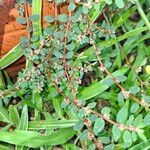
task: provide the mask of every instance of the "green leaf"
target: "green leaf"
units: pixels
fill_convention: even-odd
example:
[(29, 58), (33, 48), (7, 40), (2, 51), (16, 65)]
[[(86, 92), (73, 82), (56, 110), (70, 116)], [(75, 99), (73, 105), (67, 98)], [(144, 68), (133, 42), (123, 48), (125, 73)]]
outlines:
[(84, 125), (82, 121), (78, 121), (74, 126), (73, 129), (76, 131), (78, 131), (82, 129)]
[(147, 138), (144, 134), (144, 130), (141, 130), (137, 132), (137, 133), (141, 140), (146, 141), (147, 141)]
[(130, 88), (129, 91), (131, 94), (135, 94), (139, 92), (140, 91), (140, 87), (136, 86), (134, 86)]
[(112, 0), (105, 0), (105, 2), (109, 5), (111, 5), (113, 3)]
[(63, 54), (60, 52), (59, 51), (55, 51), (54, 54), (57, 58), (63, 58)]
[(66, 143), (66, 142), (74, 136), (75, 133), (76, 132), (71, 129), (62, 129), (64, 130), (59, 130), (54, 132), (50, 135), (46, 136), (41, 134), (37, 132), (29, 131), (24, 131), (18, 130), (7, 132), (9, 131), (0, 131), (0, 141), (5, 142), (11, 144), (22, 146), (26, 146), (34, 148), (39, 147), (45, 145), (50, 145), (52, 146)]
[(128, 143), (132, 142), (132, 136), (130, 131), (126, 130), (126, 132), (125, 130), (123, 136), (123, 140), (126, 144), (127, 143), (130, 142)]
[(0, 149), (3, 150), (9, 150), (14, 148), (12, 146), (0, 145)]
[[(90, 99), (94, 97), (108, 89), (108, 88), (114, 84), (113, 82), (113, 84), (108, 86), (109, 85), (105, 84), (106, 79), (108, 79), (111, 77), (107, 76), (106, 78), (101, 80), (101, 81), (95, 83), (90, 86), (83, 89), (80, 94), (81, 94), (81, 99), (86, 100)], [(116, 71), (112, 73), (113, 77), (115, 77), (125, 74), (128, 70), (128, 68), (123, 68), (121, 69)]]
[(42, 35), (41, 21), (42, 9), (42, 1), (32, 0), (32, 16), (38, 16), (39, 18), (37, 21), (32, 23), (33, 25), (33, 35)]
[(0, 71), (0, 90), (4, 90), (6, 87), (5, 80), (4, 82), (4, 77), (2, 73), (2, 71)]
[(143, 115), (141, 114), (139, 114), (135, 119), (133, 122), (133, 126), (140, 127), (142, 124), (143, 126)]
[(76, 6), (72, 1), (71, 1), (68, 6), (68, 10), (73, 11), (75, 10)]
[(139, 143), (135, 145), (128, 149), (129, 150), (149, 150), (150, 148), (150, 138), (149, 140)]
[(131, 114), (132, 113), (136, 113), (139, 108), (139, 104), (137, 103), (133, 103), (130, 109)]
[(28, 108), (25, 104), (25, 106), (23, 106), (21, 117), (21, 121), (20, 119), (18, 130), (27, 130), (28, 128)]
[(111, 111), (109, 107), (105, 106), (104, 106), (101, 111), (102, 114), (109, 116), (110, 115), (110, 111)]
[(113, 144), (108, 144), (110, 145), (105, 146), (104, 150), (115, 150), (115, 145)]
[(58, 115), (58, 117), (62, 119), (63, 117), (63, 111), (61, 107), (61, 100), (59, 99), (52, 99), (53, 106), (55, 110), (57, 115)]
[(84, 14), (88, 14), (89, 10), (86, 6), (83, 5), (82, 8), (82, 13)]
[[(111, 46), (127, 38), (132, 37), (138, 34), (139, 34), (144, 31), (148, 30), (148, 27), (144, 26), (146, 27), (140, 27), (126, 33), (120, 36), (115, 38), (116, 39), (111, 39), (107, 41), (101, 42), (97, 44), (96, 43), (96, 47), (102, 47), (102, 46), (104, 47), (100, 50), (102, 50)], [(79, 53), (78, 59), (86, 59), (92, 55), (94, 54), (93, 47), (91, 47), (89, 48), (80, 54)]]
[(63, 23), (66, 23), (68, 20), (68, 16), (65, 14), (62, 14), (58, 15), (58, 20)]
[(121, 135), (121, 132), (119, 128), (115, 125), (113, 125), (112, 130), (113, 138), (115, 142), (117, 142)]
[(52, 16), (45, 16), (45, 20), (50, 23), (54, 22), (55, 20), (56, 19)]
[[(25, 105), (24, 104), (22, 111), (21, 118), (19, 123), (18, 130), (27, 130), (28, 128), (28, 107)], [(20, 145), (22, 146), (16, 145), (15, 150), (23, 150), (24, 146)]]
[(69, 51), (66, 55), (67, 60), (68, 59), (71, 59), (72, 58), (74, 54), (73, 51)]
[(132, 139), (134, 143), (137, 139), (137, 135), (136, 132), (132, 132)]
[(27, 23), (27, 21), (24, 17), (20, 17), (15, 20), (20, 24), (24, 24), (23, 25)]
[(102, 12), (102, 11), (106, 4), (105, 2), (100, 2), (98, 3), (92, 7), (88, 14), (89, 19), (91, 23), (94, 23), (99, 16)]
[(35, 15), (31, 15), (29, 18), (32, 22), (36, 22), (39, 21), (40, 17), (39, 19), (40, 16), (37, 14), (33, 14)]
[(40, 111), (38, 110), (42, 110), (43, 103), (42, 105), (42, 100), (41, 96), (35, 88), (32, 92), (32, 101), (34, 105), (35, 103), (35, 106), (39, 109), (35, 109), (34, 112), (34, 120), (40, 120), (41, 115), (40, 117)]
[(67, 144), (63, 146), (65, 150), (81, 150), (79, 147), (74, 144)]
[(93, 131), (95, 135), (97, 135), (104, 129), (105, 125), (105, 121), (103, 119), (99, 118), (97, 118), (94, 124), (94, 126)]
[(149, 113), (144, 117), (143, 122), (143, 123), (145, 126), (149, 126), (150, 124), (150, 113)]
[(47, 120), (49, 121), (45, 120), (47, 121), (35, 121), (29, 122), (29, 129), (38, 129), (38, 130), (42, 129), (46, 129), (46, 128), (50, 129), (65, 128), (72, 127), (79, 121), (77, 120)]
[(13, 123), (15, 123), (17, 126), (19, 124), (20, 118), (17, 108), (14, 106), (10, 105), (9, 108), (9, 116)]
[(10, 120), (9, 114), (6, 109), (2, 106), (0, 106), (0, 120), (7, 123), (13, 124), (11, 118)]
[(89, 102), (88, 107), (90, 107), (91, 109), (94, 108), (96, 105), (96, 103), (94, 102), (90, 103)]
[(125, 4), (124, 6), (124, 1), (122, 0), (115, 0), (115, 4), (116, 4), (118, 8), (124, 8)]
[(128, 104), (126, 103), (119, 111), (117, 114), (116, 120), (118, 121), (116, 122), (123, 123), (125, 124), (127, 120), (128, 116)]
[(0, 60), (0, 70), (4, 69), (17, 60), (22, 56), (23, 56), (23, 52), (21, 47), (18, 45), (16, 46), (12, 49), (1, 59)]

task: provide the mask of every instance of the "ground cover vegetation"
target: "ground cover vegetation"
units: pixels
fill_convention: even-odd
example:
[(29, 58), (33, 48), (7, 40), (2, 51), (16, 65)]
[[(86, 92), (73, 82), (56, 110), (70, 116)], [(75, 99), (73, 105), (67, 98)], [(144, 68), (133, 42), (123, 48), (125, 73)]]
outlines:
[[(20, 16), (16, 21), (27, 26), (28, 33), (28, 37), (22, 37), (19, 44), (0, 60), (0, 119), (0, 149), (7, 150), (12, 149), (21, 150), (32, 149), (49, 150), (57, 148), (68, 150), (92, 150), (96, 149), (101, 150), (146, 150), (150, 149), (150, 70), (150, 49), (149, 45), (150, 33), (150, 24), (149, 20), (150, 16), (150, 0), (90, 0), (86, 1), (74, 0), (47, 0), (54, 4), (55, 16), (49, 15), (43, 17), (49, 25), (43, 29), (41, 20), (42, 0), (34, 0), (30, 1), (24, 0), (17, 0), (15, 6)], [(26, 59), (26, 67), (18, 73), (17, 83), (13, 83), (4, 69), (24, 55)], [(26, 16), (25, 5), (32, 5), (32, 15)], [(64, 4), (68, 6), (66, 14), (59, 13), (59, 7)]]

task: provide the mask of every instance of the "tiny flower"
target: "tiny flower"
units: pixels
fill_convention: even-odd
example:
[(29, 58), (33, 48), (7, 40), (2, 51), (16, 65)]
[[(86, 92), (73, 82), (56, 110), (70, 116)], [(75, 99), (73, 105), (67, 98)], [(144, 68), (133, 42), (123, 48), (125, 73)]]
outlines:
[(0, 92), (0, 98), (4, 97), (3, 96), (3, 92)]
[(34, 50), (34, 54), (39, 54), (39, 50)]
[(81, 107), (82, 106), (82, 102), (77, 99), (75, 100), (74, 101), (74, 102), (77, 107)]
[(139, 68), (135, 69), (135, 72), (138, 73), (142, 71), (142, 67), (137, 67)]
[(143, 99), (142, 98), (141, 103), (143, 106), (148, 106), (148, 103)]
[(99, 50), (97, 48), (95, 51), (96, 55), (100, 55), (101, 54)]
[(80, 43), (83, 38), (83, 36), (82, 35), (78, 35), (77, 39)]
[(84, 2), (84, 6), (85, 6), (89, 9), (93, 8), (92, 7), (91, 3), (89, 2), (85, 3)]
[(71, 103), (69, 102), (71, 101), (67, 98), (63, 100), (65, 101), (64, 102), (67, 104)]
[(129, 126), (129, 128), (127, 128), (131, 131), (139, 132), (141, 130), (138, 128), (133, 126)]
[(102, 65), (99, 67), (100, 71), (104, 72), (106, 69), (106, 67)]
[(88, 134), (89, 141), (90, 139), (92, 141), (94, 138), (94, 134), (91, 132), (86, 133)]
[(100, 2), (98, 1), (100, 0), (95, 0), (96, 3)]
[(80, 0), (75, 0), (76, 3), (80, 2)]
[(121, 91), (122, 93), (126, 99), (129, 98), (130, 93), (127, 91), (123, 89)]
[(105, 113), (104, 116), (106, 119), (110, 119), (110, 116), (109, 118), (108, 114)]
[(91, 45), (94, 44), (94, 40), (92, 39), (90, 39), (90, 43)]
[(92, 113), (91, 112), (90, 107), (89, 108), (88, 106), (84, 108), (84, 111), (88, 114)]
[(86, 118), (82, 121), (84, 121), (84, 124), (88, 127), (90, 127), (92, 124), (91, 120), (87, 118)]
[(114, 78), (114, 80), (116, 83), (120, 83), (119, 79), (118, 78)]
[(79, 16), (78, 19), (78, 21), (81, 21), (82, 20), (82, 16)]
[(82, 83), (81, 79), (78, 79), (77, 83), (78, 81), (78, 84), (80, 84)]

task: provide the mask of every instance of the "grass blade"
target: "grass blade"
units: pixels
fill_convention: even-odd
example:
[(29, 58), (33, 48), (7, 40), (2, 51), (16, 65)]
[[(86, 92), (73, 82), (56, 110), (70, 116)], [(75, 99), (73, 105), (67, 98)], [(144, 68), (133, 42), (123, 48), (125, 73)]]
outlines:
[(131, 150), (149, 150), (150, 148), (150, 138), (149, 140), (142, 142), (128, 149)]
[(23, 52), (20, 46), (18, 45), (16, 46), (11, 50), (1, 59), (0, 60), (0, 70), (4, 69), (9, 66), (9, 65), (13, 63), (17, 60), (22, 56), (23, 56)]
[[(83, 89), (80, 94), (81, 94), (81, 99), (86, 100), (90, 99), (98, 95), (106, 90), (111, 86), (113, 85), (113, 81), (111, 85), (110, 83), (109, 85), (104, 82), (108, 79), (109, 79), (108, 75), (107, 77), (96, 83), (95, 83), (92, 85)], [(113, 77), (117, 77), (125, 74), (128, 70), (128, 68), (123, 68), (119, 70), (114, 72), (113, 74), (112, 72)]]
[(41, 17), (42, 11), (41, 13), (42, 9), (42, 0), (38, 1), (40, 0), (32, 0), (32, 15), (38, 15), (39, 16), (39, 20), (34, 22), (32, 22), (33, 26), (33, 35), (42, 35), (41, 22)]
[(101, 13), (103, 8), (104, 8), (106, 4), (103, 0), (102, 2), (100, 2), (96, 5), (94, 5), (92, 9), (90, 11), (88, 15), (89, 17), (90, 22), (93, 24), (99, 16)]
[(48, 121), (37, 121), (29, 122), (29, 129), (46, 129), (46, 128), (50, 129), (65, 128), (71, 127), (75, 125), (75, 123), (79, 120), (52, 120)]
[(63, 111), (61, 107), (61, 100), (59, 99), (52, 99), (53, 106), (55, 110), (57, 115), (58, 115), (59, 118), (63, 119)]
[[(101, 47), (104, 46), (102, 47), (107, 48), (121, 41), (122, 41), (127, 38), (130, 37), (134, 36), (143, 32), (144, 30), (145, 32), (148, 28), (146, 25), (145, 27), (141, 27), (128, 32), (123, 35), (120, 36), (115, 38), (116, 39), (112, 39), (107, 41), (101, 42), (96, 45), (97, 47)], [(79, 53), (78, 59), (84, 59), (88, 58), (88, 57), (93, 55), (94, 51), (93, 52), (93, 47), (91, 47), (89, 48), (80, 54)]]
[(14, 106), (10, 105), (9, 108), (9, 116), (10, 118), (13, 122), (14, 123), (17, 125), (19, 125), (20, 119), (20, 118), (17, 108)]
[(50, 135), (46, 136), (43, 135), (37, 132), (29, 131), (23, 131), (17, 130), (9, 132), (7, 131), (0, 131), (0, 141), (16, 145), (22, 146), (26, 146), (34, 148), (39, 147), (45, 145), (57, 145), (66, 143), (66, 142), (74, 136), (75, 133), (76, 132), (71, 129), (62, 129), (64, 130), (60, 130), (56, 131)]
[(28, 107), (25, 105), (22, 110), (21, 119), (19, 123), (18, 131), (19, 130), (27, 130), (28, 128)]
[[(25, 105), (22, 110), (21, 118), (19, 124), (18, 131), (21, 130), (23, 131), (24, 129), (26, 131), (28, 128), (28, 107)], [(20, 146), (16, 144), (15, 150), (23, 150), (24, 146), (22, 145), (20, 145)]]
[(3, 90), (4, 90), (6, 86), (5, 83), (3, 76), (2, 71), (0, 71), (0, 89)]
[(10, 118), (9, 119), (9, 114), (6, 109), (2, 106), (0, 106), (0, 121), (7, 122), (5, 123), (13, 124)]

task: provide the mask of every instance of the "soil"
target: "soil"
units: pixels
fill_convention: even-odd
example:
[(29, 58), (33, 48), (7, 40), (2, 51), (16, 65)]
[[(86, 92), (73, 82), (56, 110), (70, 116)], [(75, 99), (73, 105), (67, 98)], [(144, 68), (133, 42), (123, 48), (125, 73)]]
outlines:
[[(26, 25), (21, 25), (16, 22), (16, 18), (19, 16), (17, 10), (14, 8), (15, 4), (15, 0), (3, 0), (1, 1), (0, 2), (0, 42), (0, 58), (5, 57), (3, 56), (7, 53), (14, 47), (19, 43), (21, 37), (23, 36), (27, 36)], [(21, 59), (9, 66), (6, 70), (10, 76), (11, 78), (16, 79), (18, 73), (25, 65), (25, 58), (22, 57)], [(55, 15), (54, 5), (53, 4), (48, 2), (45, 0), (43, 2), (42, 16), (51, 15)], [(67, 7), (68, 6), (64, 5), (59, 8), (58, 9), (58, 13), (65, 13), (67, 9)], [(43, 27), (47, 26), (47, 24), (44, 20), (44, 16), (42, 19), (42, 23)], [(31, 7), (29, 6), (26, 8), (30, 15), (31, 13)]]

